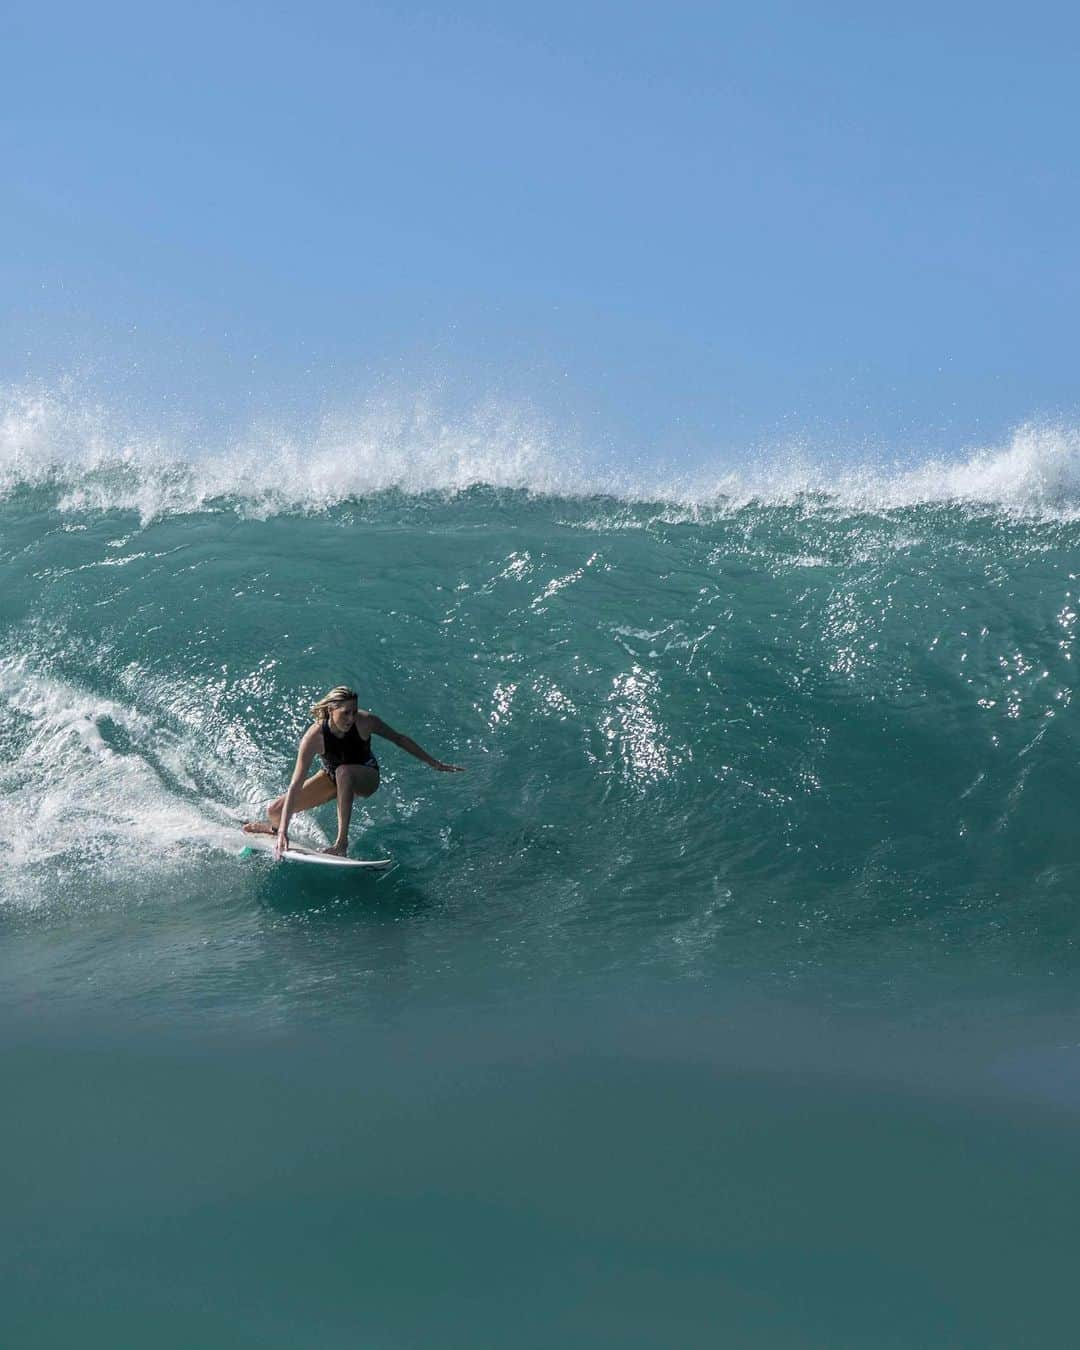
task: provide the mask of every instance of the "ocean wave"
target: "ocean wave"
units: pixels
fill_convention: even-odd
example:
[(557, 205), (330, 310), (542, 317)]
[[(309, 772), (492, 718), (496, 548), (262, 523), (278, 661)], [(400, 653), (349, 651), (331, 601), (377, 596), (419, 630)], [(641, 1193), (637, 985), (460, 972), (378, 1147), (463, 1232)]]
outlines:
[[(5, 510), (6, 585), (0, 597), (0, 844), (10, 865), (0, 879), (0, 908), (127, 903), (174, 893), (163, 874), (234, 893), (239, 822), (283, 788), (309, 704), (331, 685), (347, 680), (389, 721), (469, 772), (443, 780), (387, 746), (383, 788), (358, 816), (417, 888), (471, 915), (493, 895), (535, 927), (518, 938), (573, 948), (582, 925), (608, 935), (644, 916), (653, 950), (697, 971), (765, 932), (802, 960), (870, 934), (942, 947), (953, 941), (1047, 948), (1072, 941), (1077, 858), (1069, 806), (1075, 799), (1076, 526), (1033, 527), (945, 512), (873, 520), (769, 509), (682, 526), (678, 510), (466, 496), (403, 507), (396, 499), (329, 520), (296, 514), (250, 523), (226, 514), (161, 520), (142, 533), (107, 516), (70, 521), (13, 500)], [(674, 524), (596, 534), (567, 524), (637, 515)], [(303, 826), (332, 828), (332, 807)]]
[(1075, 519), (1080, 512), (1080, 428), (1061, 423), (1027, 423), (1015, 429), (1005, 444), (972, 449), (956, 457), (928, 457), (914, 463), (878, 456), (870, 461), (839, 451), (814, 453), (803, 448), (749, 449), (743, 464), (687, 473), (662, 464), (629, 467), (570, 446), (537, 415), (487, 403), (464, 416), (448, 417), (430, 402), (371, 401), (357, 412), (326, 416), (305, 432), (262, 423), (227, 439), (152, 430), (102, 404), (66, 389), (0, 389), (0, 498), (22, 489), (50, 488), (62, 512), (133, 511), (143, 523), (165, 516), (225, 508), (255, 519), (291, 512), (313, 513), (387, 492), (456, 495), (480, 487), (562, 499), (608, 498), (627, 505), (654, 504), (688, 514), (726, 512), (757, 503), (850, 513), (880, 513), (933, 503), (1035, 518)]

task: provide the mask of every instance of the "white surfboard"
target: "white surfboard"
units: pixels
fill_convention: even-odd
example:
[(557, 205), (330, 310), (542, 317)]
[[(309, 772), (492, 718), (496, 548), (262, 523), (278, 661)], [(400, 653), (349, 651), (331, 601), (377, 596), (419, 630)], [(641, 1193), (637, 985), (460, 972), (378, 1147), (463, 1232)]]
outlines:
[[(282, 855), (282, 860), (288, 862), (344, 868), (374, 870), (383, 870), (392, 866), (392, 859), (363, 860), (327, 854), (317, 849), (304, 845), (290, 842), (288, 849)], [(247, 843), (240, 856), (256, 850), (272, 853), (275, 845), (275, 836), (254, 834), (247, 836)]]

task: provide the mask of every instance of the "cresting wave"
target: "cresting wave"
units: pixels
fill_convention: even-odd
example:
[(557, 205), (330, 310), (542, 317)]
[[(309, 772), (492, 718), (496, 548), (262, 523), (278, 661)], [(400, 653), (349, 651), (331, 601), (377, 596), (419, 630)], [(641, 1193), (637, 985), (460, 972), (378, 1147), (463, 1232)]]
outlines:
[[(957, 946), (1008, 961), (1080, 962), (1075, 900), (1080, 865), (1074, 820), (1080, 785), (1075, 662), (1080, 609), (1080, 501), (1076, 436), (1064, 429), (1020, 430), (1007, 448), (906, 472), (796, 465), (734, 475), (699, 491), (633, 487), (558, 456), (552, 441), (504, 419), (454, 429), (422, 418), (327, 424), (306, 443), (261, 437), (218, 450), (133, 436), (83, 404), (23, 396), (7, 403), (2, 424), (0, 699), (0, 915), (49, 915), (73, 905), (130, 909), (178, 892), (230, 897), (243, 913), (259, 903), (257, 874), (237, 861), (238, 824), (284, 786), (310, 701), (343, 680), (386, 720), (469, 772), (450, 783), (388, 750), (382, 788), (364, 808), (362, 842), (400, 862), (379, 893), (477, 925), (510, 961), (646, 966), (706, 975), (744, 957), (780, 970), (891, 949), (902, 966)], [(304, 825), (315, 839), (333, 825), (324, 813)]]
[(55, 491), (16, 490), (0, 503), (0, 840), (10, 864), (0, 876), (0, 910), (28, 915), (77, 904), (134, 907), (186, 887), (256, 905), (254, 873), (237, 862), (238, 823), (283, 787), (311, 699), (345, 680), (385, 719), (469, 772), (450, 781), (387, 749), (382, 789), (364, 806), (362, 839), (400, 862), (379, 891), (479, 926), (510, 960), (639, 964), (705, 975), (743, 957), (781, 968), (891, 949), (901, 964), (926, 961), (955, 944), (988, 956), (1075, 963), (1080, 954), (1074, 905), (1080, 866), (1074, 819), (1080, 784), (1075, 660), (1080, 608), (1080, 523), (921, 504), (864, 516), (787, 504), (707, 512), (475, 488), (454, 494), (381, 493), (365, 501), (252, 519), (233, 509), (161, 514), (140, 523), (130, 508), (78, 510)]
[(749, 504), (810, 506), (847, 513), (882, 512), (920, 504), (952, 504), (1020, 516), (1065, 520), (1080, 516), (1080, 427), (1035, 421), (1017, 428), (1005, 444), (975, 449), (951, 459), (929, 457), (915, 464), (793, 447), (748, 452), (744, 462), (729, 468), (682, 473), (661, 465), (635, 469), (599, 460), (567, 445), (541, 418), (491, 403), (466, 416), (448, 418), (429, 402), (371, 401), (355, 414), (327, 416), (305, 433), (261, 424), (227, 441), (151, 429), (72, 392), (9, 388), (0, 392), (0, 496), (24, 489), (50, 489), (61, 511), (135, 510), (143, 523), (164, 516), (224, 507), (256, 519), (284, 512), (316, 512), (384, 492), (455, 494), (479, 486), (564, 498), (606, 497), (620, 502), (665, 504), (693, 513), (723, 512)]

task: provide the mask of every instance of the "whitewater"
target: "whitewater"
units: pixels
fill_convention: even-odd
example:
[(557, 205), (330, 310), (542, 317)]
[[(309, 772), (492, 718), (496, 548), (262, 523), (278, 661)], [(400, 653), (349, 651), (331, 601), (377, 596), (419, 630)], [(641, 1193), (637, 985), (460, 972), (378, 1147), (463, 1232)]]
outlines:
[[(4, 1289), (10, 1344), (393, 1345), (762, 1345), (1055, 1345), (1067, 1342), (1080, 1077), (1072, 1023), (1078, 985), (1076, 652), (1080, 566), (1080, 432), (1039, 423), (958, 457), (823, 454), (795, 446), (692, 472), (584, 454), (529, 417), (491, 406), (456, 421), (421, 403), (219, 438), (160, 431), (63, 392), (19, 389), (0, 401), (0, 1008), (13, 1038), (4, 1062), (23, 1109), (6, 1114), (0, 1144), (18, 1166), (6, 1254), (25, 1274)], [(384, 743), (381, 790), (353, 813), (352, 854), (395, 859), (387, 875), (343, 882), (242, 855), (240, 824), (285, 787), (310, 703), (337, 683), (464, 775), (439, 775)], [(123, 1140), (115, 1170), (73, 1167), (87, 1138)], [(324, 844), (335, 824), (332, 805), (296, 822), (295, 838)]]

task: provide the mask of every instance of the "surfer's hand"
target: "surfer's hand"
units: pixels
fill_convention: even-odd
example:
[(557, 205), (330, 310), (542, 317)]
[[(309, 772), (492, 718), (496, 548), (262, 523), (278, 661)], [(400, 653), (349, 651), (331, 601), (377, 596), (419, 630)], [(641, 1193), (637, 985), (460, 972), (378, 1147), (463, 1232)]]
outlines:
[(280, 859), (282, 854), (288, 849), (288, 834), (284, 831), (280, 831), (277, 836), (274, 848), (274, 855), (276, 859)]
[(438, 761), (435, 761), (431, 767), (435, 770), (439, 772), (456, 773), (465, 771), (462, 766), (457, 766)]

